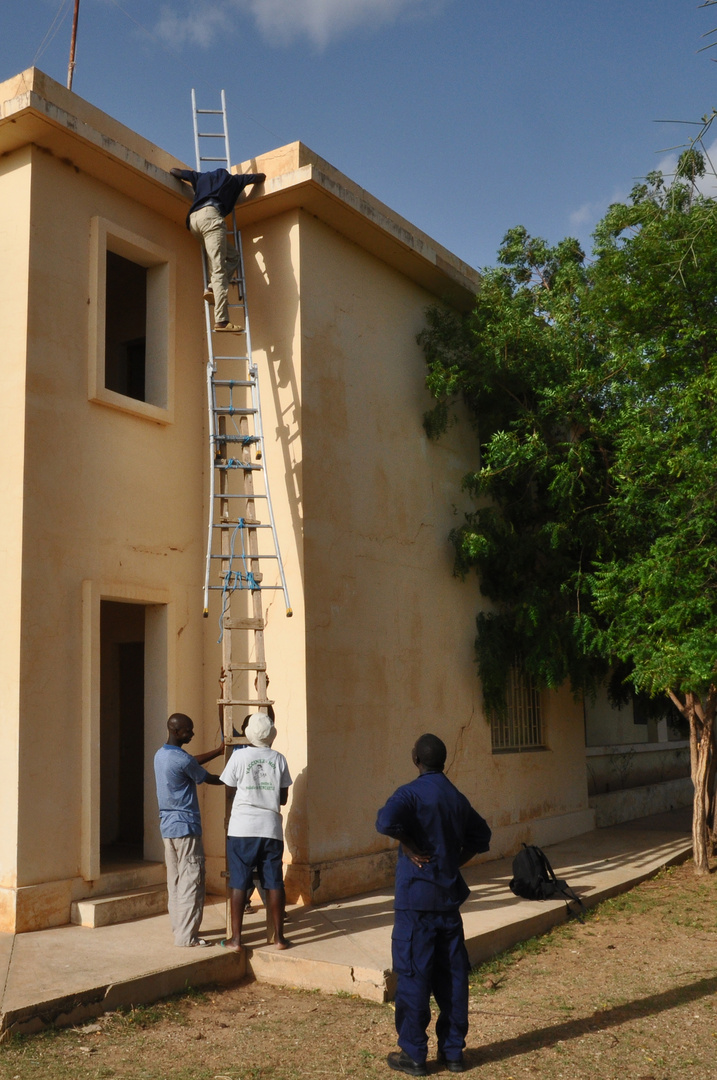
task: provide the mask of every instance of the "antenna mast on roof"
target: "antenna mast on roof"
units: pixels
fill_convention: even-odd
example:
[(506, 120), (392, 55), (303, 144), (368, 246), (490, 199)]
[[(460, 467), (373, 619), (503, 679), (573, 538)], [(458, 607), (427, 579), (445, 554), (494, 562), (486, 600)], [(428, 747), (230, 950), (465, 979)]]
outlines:
[(72, 29), (70, 51), (67, 80), (67, 88), (71, 91), (75, 64), (75, 56), (77, 29), (80, 0), (75, 0)]

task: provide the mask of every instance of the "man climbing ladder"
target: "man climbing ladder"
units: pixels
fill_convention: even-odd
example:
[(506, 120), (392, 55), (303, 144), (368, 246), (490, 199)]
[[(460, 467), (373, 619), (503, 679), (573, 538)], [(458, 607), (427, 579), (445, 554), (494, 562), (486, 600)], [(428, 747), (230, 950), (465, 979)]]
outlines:
[(228, 244), (225, 218), (232, 213), (240, 194), (248, 185), (263, 183), (266, 174), (230, 174), (224, 167), (206, 173), (171, 168), (171, 175), (192, 185), (194, 199), (186, 219), (187, 227), (198, 240), (203, 243), (208, 262), (210, 287), (205, 290), (204, 299), (214, 306), (214, 330), (225, 332), (243, 332), (243, 328), (231, 322), (228, 316), (228, 287), (231, 279), (236, 277), (239, 266), (239, 252), (236, 247)]

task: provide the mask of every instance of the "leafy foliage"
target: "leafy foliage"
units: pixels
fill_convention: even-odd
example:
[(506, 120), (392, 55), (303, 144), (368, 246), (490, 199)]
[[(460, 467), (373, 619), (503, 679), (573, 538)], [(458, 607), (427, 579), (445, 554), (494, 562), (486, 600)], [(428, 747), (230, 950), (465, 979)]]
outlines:
[(464, 320), (436, 308), (420, 338), (428, 361), (428, 386), (437, 402), (425, 420), (427, 432), (436, 438), (454, 418), (454, 404), (462, 398), (478, 437), (477, 465), (463, 480), (475, 506), (453, 535), (457, 574), (476, 569), (492, 609), (478, 615), (477, 655), (487, 706), (502, 705), (508, 671), (517, 656), (540, 685), (554, 687), (569, 679), (574, 690), (590, 692), (619, 657), (634, 687), (654, 696), (696, 694), (704, 704), (712, 692), (717, 653), (717, 551), (715, 405), (717, 390), (717, 222), (714, 202), (699, 195), (695, 185), (705, 166), (699, 151), (693, 146), (683, 155), (671, 185), (657, 172), (635, 187), (628, 203), (612, 205), (596, 231), (593, 259), (588, 261), (574, 239), (552, 247), (517, 227), (504, 238), (497, 267), (486, 272), (474, 311)]

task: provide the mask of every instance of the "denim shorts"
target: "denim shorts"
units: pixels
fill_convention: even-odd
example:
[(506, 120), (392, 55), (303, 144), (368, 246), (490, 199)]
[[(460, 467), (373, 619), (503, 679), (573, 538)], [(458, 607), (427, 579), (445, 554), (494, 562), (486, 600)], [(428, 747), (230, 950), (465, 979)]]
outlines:
[(239, 837), (227, 836), (227, 857), (230, 887), (239, 890), (249, 890), (252, 886), (254, 868), (258, 870), (261, 882), (265, 889), (279, 889), (283, 887), (283, 869), (282, 865), (284, 846), (283, 841), (264, 837)]

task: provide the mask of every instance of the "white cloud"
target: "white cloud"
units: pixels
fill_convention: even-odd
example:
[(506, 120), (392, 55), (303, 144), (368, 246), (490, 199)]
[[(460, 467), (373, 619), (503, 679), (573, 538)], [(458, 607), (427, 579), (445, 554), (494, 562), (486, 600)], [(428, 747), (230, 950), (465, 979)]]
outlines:
[(216, 40), (233, 16), (227, 4), (213, 0), (205, 0), (205, 2), (188, 3), (188, 10), (180, 11), (177, 4), (167, 4), (162, 7), (160, 17), (155, 28), (155, 33), (171, 46), (180, 47), (184, 45), (207, 47)]
[(399, 15), (435, 6), (432, 0), (235, 0), (237, 6), (247, 8), (254, 17), (265, 38), (272, 43), (285, 44), (297, 37), (306, 36), (317, 47), (324, 48), (331, 40), (361, 26), (374, 27), (394, 21)]
[[(584, 235), (593, 230), (597, 223), (607, 211), (609, 205), (616, 202), (626, 202), (629, 197), (629, 190), (615, 188), (611, 197), (582, 204), (568, 215), (571, 228)], [(701, 194), (713, 198), (717, 198), (717, 138), (710, 144), (701, 148), (706, 157), (706, 175), (696, 184)], [(654, 171), (661, 171), (668, 184), (675, 175), (680, 149), (664, 154), (654, 166)], [(642, 178), (636, 176), (634, 183), (640, 182)]]
[(569, 220), (571, 228), (584, 232), (591, 231), (598, 221), (604, 214), (611, 203), (623, 201), (627, 198), (627, 192), (616, 188), (609, 198), (586, 202), (573, 211), (569, 213)]
[(302, 36), (319, 49), (325, 48), (331, 41), (359, 28), (375, 28), (394, 21), (402, 15), (432, 15), (451, 0), (173, 0), (163, 6), (156, 31), (167, 42), (176, 46), (187, 44), (207, 47), (235, 25), (238, 17), (250, 16), (266, 40), (273, 45), (285, 45)]
[[(697, 182), (697, 189), (704, 195), (712, 198), (717, 197), (717, 138), (711, 144), (700, 148), (706, 157), (706, 175)], [(662, 172), (667, 180), (671, 179), (675, 173), (680, 152), (676, 151), (668, 154), (661, 159), (655, 168)]]

